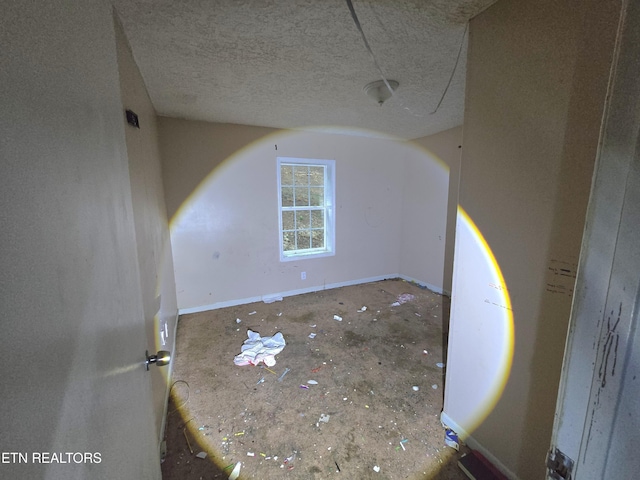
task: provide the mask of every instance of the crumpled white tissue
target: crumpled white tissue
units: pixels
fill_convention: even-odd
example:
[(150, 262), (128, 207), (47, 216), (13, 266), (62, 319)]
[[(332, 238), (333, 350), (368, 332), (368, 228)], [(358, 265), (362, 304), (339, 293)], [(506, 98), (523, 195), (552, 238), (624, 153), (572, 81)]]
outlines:
[(275, 355), (283, 350), (286, 344), (283, 335), (279, 332), (271, 337), (261, 337), (260, 334), (251, 330), (247, 330), (248, 339), (243, 342), (241, 349), (241, 353), (234, 358), (234, 364), (239, 366), (250, 365), (257, 365), (263, 361), (268, 366), (272, 366), (276, 364)]

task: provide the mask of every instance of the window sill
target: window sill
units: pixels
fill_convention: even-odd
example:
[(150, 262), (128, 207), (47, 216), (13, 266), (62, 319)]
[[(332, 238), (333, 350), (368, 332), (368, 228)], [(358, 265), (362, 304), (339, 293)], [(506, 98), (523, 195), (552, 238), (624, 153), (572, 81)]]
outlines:
[(335, 252), (332, 250), (321, 250), (319, 251), (307, 252), (284, 254), (281, 253), (280, 257), (280, 261), (283, 262), (301, 260), (334, 256)]

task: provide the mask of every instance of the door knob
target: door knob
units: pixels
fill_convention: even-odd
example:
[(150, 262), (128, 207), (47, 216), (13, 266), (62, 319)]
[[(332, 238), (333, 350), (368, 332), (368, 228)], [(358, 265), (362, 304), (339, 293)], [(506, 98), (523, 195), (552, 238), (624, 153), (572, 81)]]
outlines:
[(149, 364), (155, 364), (158, 366), (164, 366), (170, 363), (171, 357), (171, 353), (168, 351), (164, 351), (162, 350), (157, 352), (157, 354), (153, 355), (149, 355), (148, 351), (145, 352), (146, 360), (145, 362), (147, 371), (149, 370)]

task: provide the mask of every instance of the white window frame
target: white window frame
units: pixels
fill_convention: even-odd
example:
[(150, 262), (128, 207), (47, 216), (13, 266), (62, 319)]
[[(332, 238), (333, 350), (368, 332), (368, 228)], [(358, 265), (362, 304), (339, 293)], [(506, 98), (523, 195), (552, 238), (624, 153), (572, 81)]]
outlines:
[[(289, 261), (323, 257), (335, 255), (335, 160), (282, 157), (277, 157), (277, 170), (278, 215), (279, 229), (278, 227), (279, 241), (280, 261)], [(291, 165), (320, 166), (325, 166), (324, 187), (324, 203), (323, 207), (324, 215), (324, 226), (325, 240), (323, 248), (312, 248), (288, 251), (284, 251), (282, 212), (289, 210), (295, 210), (297, 207), (282, 207), (282, 198), (281, 168), (282, 164)]]

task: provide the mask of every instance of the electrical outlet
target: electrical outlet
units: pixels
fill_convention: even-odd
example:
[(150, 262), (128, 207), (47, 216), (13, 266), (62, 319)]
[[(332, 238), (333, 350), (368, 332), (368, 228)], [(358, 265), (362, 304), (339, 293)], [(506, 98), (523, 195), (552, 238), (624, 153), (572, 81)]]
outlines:
[(306, 272), (302, 271), (304, 272), (301, 272), (301, 280), (305, 280), (306, 278)]

